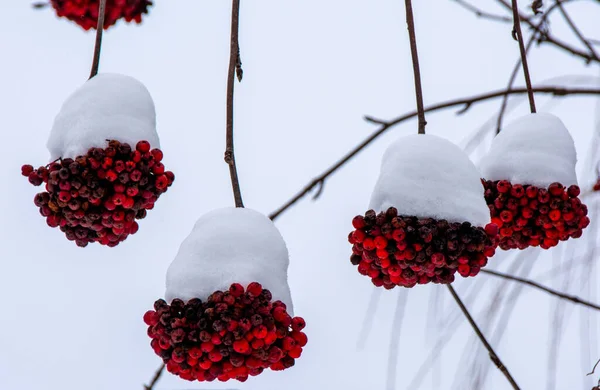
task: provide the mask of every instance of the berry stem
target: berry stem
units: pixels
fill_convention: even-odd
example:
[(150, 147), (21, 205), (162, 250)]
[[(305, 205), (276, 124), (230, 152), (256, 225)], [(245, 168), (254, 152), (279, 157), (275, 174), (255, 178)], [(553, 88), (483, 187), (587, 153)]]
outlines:
[(104, 28), (105, 13), (106, 7), (106, 0), (100, 0), (99, 4), (98, 21), (97, 29), (96, 34), (94, 51), (92, 65), (89, 80), (98, 74), (102, 41), (102, 37)]
[(416, 100), (417, 104), (418, 120), (418, 134), (425, 134), (425, 127), (427, 123), (425, 119), (425, 113), (424, 109), (422, 88), (417, 46), (414, 21), (412, 6), (411, 0), (405, 0), (406, 16), (406, 20), (408, 29), (411, 52), (414, 76)]
[(144, 385), (145, 390), (152, 390), (162, 374), (165, 368), (165, 364), (163, 363), (157, 370), (150, 383), (148, 384), (150, 385)]
[(513, 21), (514, 21), (513, 29), (512, 33), (514, 38), (518, 41), (520, 50), (521, 59), (526, 85), (528, 91), (528, 95), (531, 113), (536, 113), (536, 109), (532, 87), (528, 64), (527, 59), (527, 51), (525, 47), (524, 40), (521, 28), (520, 16), (518, 6), (518, 0), (512, 0)]
[(229, 166), (230, 175), (232, 184), (232, 188), (236, 207), (244, 207), (240, 187), (235, 160), (234, 150), (233, 127), (234, 93), (234, 78), (237, 72), (238, 81), (241, 81), (242, 76), (238, 36), (239, 34), (239, 16), (240, 0), (233, 0), (232, 9), (231, 29), (230, 50), (230, 57), (227, 82), (227, 107), (226, 114), (227, 118), (226, 129), (226, 149), (224, 159)]
[(516, 382), (509, 372), (506, 366), (502, 362), (477, 325), (467, 309), (451, 284), (447, 284), (447, 288), (448, 288), (451, 294), (470, 324), (473, 329), (489, 353), (490, 358), (496, 366), (505, 376), (515, 390), (520, 390), (520, 389)]

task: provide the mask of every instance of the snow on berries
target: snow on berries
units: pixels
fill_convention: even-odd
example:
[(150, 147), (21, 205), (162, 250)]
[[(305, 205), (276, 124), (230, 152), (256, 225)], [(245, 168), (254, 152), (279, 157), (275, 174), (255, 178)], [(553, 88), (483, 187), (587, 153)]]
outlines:
[[(58, 17), (63, 17), (78, 24), (85, 30), (96, 29), (98, 24), (99, 8), (99, 0), (50, 0), (50, 3), (55, 10)], [(123, 19), (127, 22), (135, 22), (139, 24), (142, 22), (142, 15), (148, 13), (148, 9), (153, 3), (148, 0), (107, 0), (106, 5), (104, 30), (116, 24), (119, 19)]]
[(105, 149), (99, 148), (91, 148), (86, 155), (74, 159), (66, 158), (35, 169), (30, 165), (23, 165), (22, 174), (28, 177), (30, 183), (37, 186), (45, 182), (45, 191), (37, 194), (34, 198), (34, 202), (50, 227), (59, 227), (69, 241), (75, 241), (78, 246), (84, 247), (93, 241), (113, 248), (132, 234), (136, 234), (139, 227), (136, 220), (143, 219), (161, 195), (173, 183), (174, 173), (166, 171), (161, 161), (163, 153), (158, 149), (149, 150), (148, 141), (138, 141), (135, 151), (127, 144), (112, 140)]
[(151, 347), (164, 361), (168, 371), (190, 381), (237, 380), (244, 381), (250, 376), (260, 375), (265, 369), (282, 370), (292, 367), (301, 355), (308, 338), (302, 331), (306, 324), (302, 317), (294, 317), (290, 291), (287, 281), (289, 255), (281, 234), (267, 217), (255, 211), (243, 208), (225, 208), (209, 212), (197, 221), (190, 235), (184, 240), (176, 257), (167, 271), (165, 300), (157, 300), (154, 311), (146, 312), (144, 320), (149, 326), (148, 334), (152, 338)]
[(354, 229), (347, 238), (352, 246), (351, 263), (357, 267), (360, 274), (370, 277), (374, 285), (390, 289), (396, 286), (413, 287), (417, 284), (436, 283), (452, 283), (457, 272), (464, 277), (475, 276), (494, 254), (497, 243), (497, 227), (490, 223), (490, 214), (483, 197), (483, 191), (478, 170), (460, 148), (444, 139), (429, 135), (412, 135), (401, 138), (389, 146), (384, 154), (380, 174), (371, 198), (370, 209), (363, 215), (356, 216), (352, 222)]
[(301, 317), (291, 317), (284, 302), (273, 300), (270, 290), (262, 288), (261, 284), (254, 282), (244, 286), (238, 283), (232, 284), (228, 289), (215, 291), (204, 300), (193, 298), (186, 302), (175, 298), (170, 305), (162, 299), (155, 302), (154, 309), (146, 312), (143, 319), (148, 326), (148, 334), (151, 339), (151, 347), (158, 356), (162, 358), (169, 372), (189, 381), (227, 381), (233, 379), (243, 382), (250, 376), (260, 375), (265, 369), (280, 371), (295, 366), (295, 359), (300, 358), (308, 337), (302, 331), (306, 324)]
[(499, 245), (501, 249), (524, 249), (531, 246), (549, 249), (570, 238), (578, 238), (590, 222), (586, 205), (579, 199), (580, 192), (575, 171), (576, 159), (576, 151), (572, 137), (561, 120), (554, 115), (543, 113), (525, 115), (508, 126), (493, 140), (489, 153), (482, 159), (481, 166), (485, 196), (493, 221), (499, 228), (500, 241)]
[(67, 99), (56, 118), (48, 142), (52, 163), (35, 169), (30, 165), (24, 165), (20, 171), (35, 187), (45, 184), (44, 191), (35, 195), (34, 202), (50, 227), (59, 227), (68, 239), (83, 247), (93, 242), (113, 247), (138, 231), (139, 226), (136, 221), (145, 217), (147, 212), (174, 181), (174, 174), (165, 168), (156, 130), (154, 104), (147, 89), (138, 81), (128, 76), (105, 74), (96, 76), (87, 82)]

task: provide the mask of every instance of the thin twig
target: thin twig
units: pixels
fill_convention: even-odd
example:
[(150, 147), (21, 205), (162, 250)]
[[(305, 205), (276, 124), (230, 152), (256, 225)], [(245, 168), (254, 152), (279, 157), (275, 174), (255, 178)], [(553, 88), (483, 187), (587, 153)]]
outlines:
[(425, 127), (427, 123), (425, 119), (422, 88), (418, 54), (412, 4), (411, 0), (405, 0), (406, 18), (407, 25), (409, 36), (410, 45), (413, 69), (418, 117), (418, 134), (425, 134)]
[[(501, 108), (498, 115), (496, 133), (497, 135), (501, 130), (504, 116), (508, 103), (509, 95), (505, 95), (502, 100)], [(514, 84), (518, 71), (521, 67), (521, 59), (520, 56), (512, 71), (507, 87), (507, 88), (511, 89)], [(535, 32), (530, 38), (525, 49), (527, 54), (531, 48), (535, 40)]]
[(392, 325), (392, 330), (390, 339), (389, 348), (386, 390), (396, 390), (396, 380), (398, 364), (399, 351), (401, 347), (400, 340), (402, 325), (405, 318), (404, 314), (405, 310), (408, 293), (407, 291), (401, 290), (399, 293), (396, 308)]
[(516, 382), (509, 372), (506, 366), (502, 362), (492, 347), (488, 342), (475, 322), (471, 316), (468, 310), (464, 305), (451, 284), (447, 284), (447, 287), (463, 313), (484, 346), (489, 352), (489, 356), (492, 361), (496, 366), (505, 376), (509, 382), (515, 390), (520, 390), (520, 389)]
[(561, 0), (557, 0), (555, 4), (556, 4), (563, 17), (573, 32), (578, 38), (589, 50), (591, 56), (596, 60), (600, 60), (594, 48), (590, 42), (585, 38), (579, 29), (573, 21), (563, 5)]
[(594, 374), (595, 371), (597, 367), (600, 363), (600, 358), (595, 364), (591, 372), (587, 374), (586, 375), (586, 376), (590, 376), (590, 375)]
[(107, 0), (100, 0), (99, 4), (98, 19), (96, 34), (94, 51), (92, 65), (89, 80), (98, 74), (98, 72), (100, 59), (102, 40), (103, 33), (104, 29), (104, 25), (106, 5)]
[[(417, 111), (412, 111), (388, 122), (377, 119), (373, 119), (374, 122), (380, 125), (380, 128), (347, 153), (330, 167), (306, 185), (290, 199), (277, 209), (270, 214), (269, 218), (274, 219), (284, 212), (313, 190), (318, 185), (324, 181), (389, 129), (407, 120), (417, 116)], [(528, 93), (526, 88), (516, 88), (514, 89), (500, 90), (470, 97), (456, 99), (436, 104), (425, 108), (424, 112), (432, 112), (457, 106), (467, 105), (470, 106), (476, 103), (508, 95)], [(532, 88), (534, 92), (552, 94), (556, 96), (564, 96), (573, 94), (596, 95), (600, 94), (600, 89), (575, 89), (556, 86)], [(369, 120), (369, 116), (364, 119)]]
[[(557, 4), (553, 4), (544, 14), (536, 25), (532, 34), (526, 46), (525, 51), (527, 56), (532, 47), (534, 42), (540, 38), (538, 32), (544, 24), (551, 14), (557, 7)], [(497, 135), (501, 130), (504, 116), (508, 102), (509, 95), (503, 96), (503, 98), (500, 110), (498, 115), (496, 133)], [(513, 87), (516, 77), (521, 66), (521, 56), (520, 56), (514, 67), (511, 74), (507, 87), (509, 90)]]
[(32, 4), (32, 8), (37, 9), (42, 9), (47, 7), (51, 4), (47, 2), (37, 2)]
[(520, 16), (518, 6), (518, 0), (512, 0), (512, 6), (514, 22), (513, 29), (513, 36), (518, 42), (520, 50), (521, 60), (524, 75), (526, 84), (528, 91), (528, 95), (531, 113), (535, 113), (536, 111), (534, 96), (532, 89), (531, 81), (527, 58), (527, 52), (525, 47), (524, 40), (521, 28)]
[(511, 22), (512, 18), (504, 16), (492, 14), (488, 12), (484, 11), (477, 7), (463, 0), (452, 0), (459, 5), (468, 10), (472, 12), (478, 17), (485, 19), (494, 20), (494, 21)]
[(155, 385), (159, 379), (163, 372), (165, 368), (165, 364), (162, 364), (156, 371), (152, 379), (148, 385), (144, 385), (145, 390), (153, 390)]
[(244, 207), (240, 187), (236, 165), (235, 161), (233, 132), (234, 90), (234, 80), (236, 73), (236, 69), (241, 69), (237, 72), (239, 81), (242, 77), (238, 38), (239, 30), (239, 18), (240, 0), (233, 0), (232, 9), (231, 28), (230, 51), (230, 57), (227, 82), (227, 104), (226, 145), (226, 149), (224, 159), (229, 166), (232, 188), (236, 207)]
[(584, 300), (576, 296), (566, 294), (552, 289), (538, 283), (532, 280), (514, 276), (496, 271), (488, 269), (482, 269), (480, 272), (499, 277), (526, 284), (530, 286), (546, 292), (559, 298), (571, 301), (571, 302), (589, 307), (593, 309), (600, 310), (600, 305)]
[[(592, 61), (600, 62), (600, 61), (593, 58), (589, 53), (582, 51), (559, 40), (540, 28), (536, 27), (532, 19), (520, 13), (519, 15), (520, 20), (525, 23), (530, 27), (538, 32), (541, 36), (543, 42), (549, 43), (570, 53), (574, 55), (582, 58), (586, 60), (586, 64)], [(510, 10), (512, 9), (511, 5), (505, 0), (495, 0), (506, 8)], [(567, 3), (564, 0), (563, 3)]]

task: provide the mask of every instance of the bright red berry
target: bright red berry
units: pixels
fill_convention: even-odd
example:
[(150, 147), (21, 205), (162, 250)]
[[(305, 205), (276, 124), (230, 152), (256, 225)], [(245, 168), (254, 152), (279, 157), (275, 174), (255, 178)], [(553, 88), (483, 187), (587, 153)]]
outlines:
[(148, 153), (150, 150), (150, 145), (147, 141), (141, 140), (143, 141), (139, 141), (136, 145), (136, 150), (141, 153)]

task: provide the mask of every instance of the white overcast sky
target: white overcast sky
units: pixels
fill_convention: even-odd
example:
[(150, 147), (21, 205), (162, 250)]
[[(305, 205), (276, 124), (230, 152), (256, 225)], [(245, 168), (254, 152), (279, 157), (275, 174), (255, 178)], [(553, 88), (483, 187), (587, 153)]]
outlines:
[[(229, 44), (230, 2), (225, 0), (158, 0), (141, 27), (120, 23), (105, 34), (100, 71), (129, 74), (146, 84), (155, 100), (159, 132), (167, 168), (176, 172), (176, 183), (149, 214), (138, 233), (115, 249), (92, 245), (82, 250), (46, 225), (31, 200), (37, 191), (19, 173), (22, 163), (40, 165), (47, 162), (46, 140), (53, 120), (65, 98), (88, 78), (94, 37), (68, 21), (57, 19), (50, 9), (33, 11), (28, 0), (0, 0), (0, 117), (3, 140), (0, 155), (0, 295), (3, 299), (0, 320), (0, 390), (110, 390), (141, 389), (161, 363), (151, 350), (142, 316), (164, 292), (165, 271), (197, 218), (213, 208), (233, 205), (227, 167), (223, 162), (225, 115), (225, 84)], [(236, 86), (235, 130), (238, 167), (246, 206), (267, 214), (272, 211), (376, 128), (361, 119), (366, 114), (387, 119), (415, 109), (413, 82), (402, 0), (306, 0), (300, 1), (242, 0), (240, 36), (244, 81)], [(370, 336), (359, 351), (356, 345), (373, 286), (350, 265), (347, 238), (352, 216), (365, 212), (384, 148), (399, 135), (417, 131), (415, 120), (393, 129), (326, 182), (322, 197), (316, 202), (304, 199), (277, 221), (291, 254), (290, 279), (296, 314), (306, 318), (309, 343), (296, 367), (285, 372), (268, 372), (245, 383), (191, 384), (165, 374), (156, 389), (349, 389), (386, 389), (387, 362), (393, 313), (400, 290), (383, 291)], [(478, 19), (449, 0), (414, 2), (425, 104), (504, 87), (518, 55), (517, 43), (511, 39), (511, 26)], [(497, 350), (523, 389), (546, 389), (550, 315), (556, 301), (537, 292), (525, 289)], [(431, 292), (437, 290), (443, 298), (438, 313), (456, 313), (456, 306), (439, 286), (419, 286), (410, 291), (401, 335), (395, 389), (409, 389), (408, 384), (441, 333), (426, 326)], [(556, 374), (558, 390), (592, 388), (592, 378), (585, 378), (600, 350), (597, 337), (588, 358), (580, 352), (581, 310), (568, 304)], [(496, 112), (500, 101), (475, 106), (461, 117), (450, 111), (428, 115), (427, 131), (458, 142)], [(598, 76), (598, 65), (586, 67), (582, 61), (544, 44), (529, 57), (533, 82), (570, 74)], [(421, 389), (463, 389), (453, 374), (467, 362), (460, 359), (473, 331), (461, 320), (454, 338), (435, 369), (436, 376), (427, 375)], [(588, 97), (570, 97), (551, 106), (573, 132), (581, 159), (593, 131), (595, 99)], [(568, 7), (584, 31), (600, 39), (600, 7), (597, 2), (576, 2)], [(574, 275), (569, 291), (595, 299), (597, 271)], [(483, 389), (499, 390), (510, 388), (501, 375), (493, 369)], [(577, 43), (557, 14), (551, 30), (566, 41)], [(486, 314), (480, 310), (491, 298), (489, 287), (478, 298), (472, 313), (482, 323)], [(545, 256), (534, 265), (535, 275), (561, 260)], [(491, 268), (506, 269), (506, 257), (490, 261)], [(463, 294), (474, 280), (460, 281), (456, 286)], [(488, 10), (509, 15), (490, 0)], [(486, 286), (497, 286), (497, 281), (480, 274)], [(538, 96), (538, 106), (543, 110), (549, 98)], [(590, 277), (595, 292), (581, 288)], [(527, 113), (527, 105), (521, 105), (516, 114)]]

